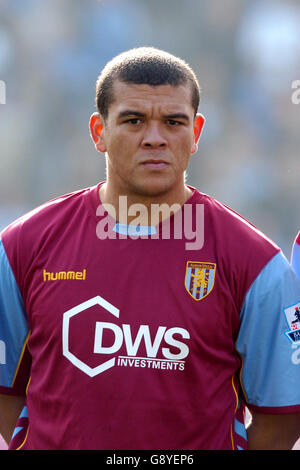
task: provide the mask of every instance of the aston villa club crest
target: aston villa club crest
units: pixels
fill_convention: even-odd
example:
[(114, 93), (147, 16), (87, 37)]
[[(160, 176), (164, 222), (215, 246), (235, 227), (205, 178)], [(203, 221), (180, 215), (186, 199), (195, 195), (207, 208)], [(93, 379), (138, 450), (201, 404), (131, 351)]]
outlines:
[(214, 284), (216, 268), (216, 263), (200, 262), (188, 261), (186, 266), (185, 281), (185, 287), (187, 291), (194, 299), (198, 301), (203, 299), (212, 291)]
[(284, 310), (287, 322), (289, 326), (289, 331), (288, 329), (285, 333), (292, 343), (300, 342), (300, 302)]

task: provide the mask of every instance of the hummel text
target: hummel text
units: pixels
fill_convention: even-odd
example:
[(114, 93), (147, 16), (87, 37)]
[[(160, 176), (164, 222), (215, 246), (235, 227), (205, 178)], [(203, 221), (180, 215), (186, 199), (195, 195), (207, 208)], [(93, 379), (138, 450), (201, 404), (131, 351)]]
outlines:
[(86, 278), (86, 269), (83, 269), (83, 271), (67, 271), (51, 272), (47, 272), (46, 269), (43, 269), (43, 280), (44, 282), (48, 281), (69, 280), (85, 280)]

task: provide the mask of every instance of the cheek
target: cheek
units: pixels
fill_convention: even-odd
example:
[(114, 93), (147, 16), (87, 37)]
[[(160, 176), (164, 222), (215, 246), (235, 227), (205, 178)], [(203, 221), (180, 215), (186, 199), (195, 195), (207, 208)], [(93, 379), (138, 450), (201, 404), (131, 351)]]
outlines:
[(179, 166), (186, 167), (188, 163), (190, 158), (193, 145), (194, 142), (193, 139), (187, 138), (185, 139), (179, 139), (174, 147), (174, 154), (176, 155), (176, 159), (178, 164), (182, 164)]
[(113, 168), (115, 172), (120, 173), (124, 172), (130, 169), (131, 164), (132, 160), (131, 156), (132, 152), (131, 151), (131, 147), (128, 141), (126, 139), (126, 145), (124, 145), (124, 139), (115, 137), (112, 141), (108, 143), (107, 148), (107, 158), (109, 165)]

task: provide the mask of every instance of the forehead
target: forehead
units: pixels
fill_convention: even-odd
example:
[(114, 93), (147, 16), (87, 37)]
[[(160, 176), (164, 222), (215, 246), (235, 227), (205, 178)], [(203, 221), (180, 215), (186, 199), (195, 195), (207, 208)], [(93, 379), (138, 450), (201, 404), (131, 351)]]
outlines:
[(117, 112), (122, 110), (123, 108), (132, 107), (145, 110), (154, 108), (163, 108), (166, 111), (186, 110), (184, 111), (194, 113), (192, 105), (192, 92), (189, 84), (182, 84), (177, 86), (173, 86), (168, 84), (155, 86), (151, 86), (146, 84), (132, 84), (116, 81), (113, 86), (113, 101), (110, 107), (109, 112), (113, 111)]

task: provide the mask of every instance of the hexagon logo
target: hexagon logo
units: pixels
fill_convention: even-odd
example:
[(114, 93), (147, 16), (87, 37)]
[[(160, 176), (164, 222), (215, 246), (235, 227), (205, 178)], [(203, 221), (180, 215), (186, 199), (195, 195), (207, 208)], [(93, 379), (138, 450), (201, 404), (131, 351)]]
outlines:
[(63, 350), (63, 354), (72, 364), (91, 377), (95, 376), (114, 366), (115, 364), (115, 357), (95, 367), (91, 367), (81, 360), (69, 350), (69, 327), (70, 319), (84, 311), (93, 306), (98, 305), (102, 307), (108, 312), (119, 319), (119, 309), (118, 309), (100, 296), (96, 296), (82, 303), (63, 313), (62, 341)]

